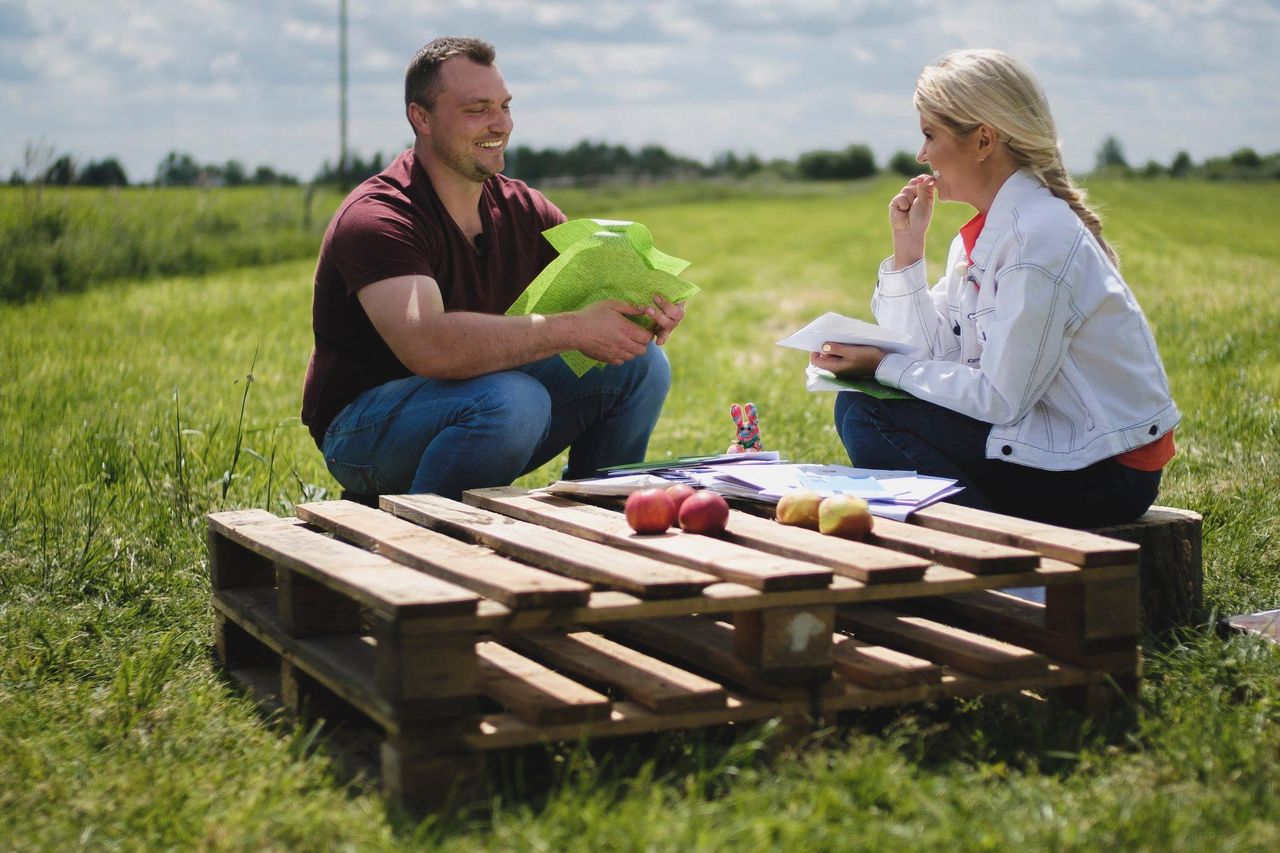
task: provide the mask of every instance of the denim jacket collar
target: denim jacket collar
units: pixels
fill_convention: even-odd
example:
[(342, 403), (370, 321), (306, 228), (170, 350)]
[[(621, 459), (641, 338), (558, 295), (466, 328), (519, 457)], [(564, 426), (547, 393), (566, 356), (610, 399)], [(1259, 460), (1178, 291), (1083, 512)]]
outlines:
[(975, 245), (970, 260), (976, 268), (985, 269), (992, 249), (1003, 237), (1005, 233), (1011, 226), (1015, 208), (1020, 204), (1032, 193), (1038, 190), (1048, 191), (1042, 181), (1033, 173), (1026, 169), (1020, 169), (1012, 174), (999, 189), (988, 212), (986, 221)]

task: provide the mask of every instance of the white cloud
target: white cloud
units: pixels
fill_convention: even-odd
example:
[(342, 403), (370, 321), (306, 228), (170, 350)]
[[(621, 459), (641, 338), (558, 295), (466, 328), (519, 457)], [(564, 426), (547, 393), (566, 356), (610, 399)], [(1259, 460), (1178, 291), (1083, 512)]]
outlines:
[[(990, 45), (1007, 49), (1026, 59), (1042, 78), (1058, 118), (1069, 166), (1087, 169), (1103, 136), (1116, 134), (1133, 161), (1166, 160), (1183, 147), (1198, 159), (1248, 145), (1269, 152), (1280, 138), (1280, 68), (1273, 56), (1280, 33), (1280, 5), (1266, 0), (1047, 0), (1037, 3), (955, 0), (944, 8), (921, 0), (660, 0), (642, 4), (623, 0), (386, 0), (350, 4), (351, 146), (363, 153), (394, 151), (409, 140), (400, 95), (404, 63), (421, 44), (439, 34), (475, 34), (493, 40), (515, 99), (518, 144), (565, 145), (586, 137), (634, 145), (656, 141), (679, 153), (706, 158), (726, 148), (771, 157), (857, 142), (870, 143), (882, 159), (900, 147), (913, 151), (918, 134), (909, 97), (923, 63), (952, 47)], [(0, 146), (0, 177), (20, 163), (23, 143), (44, 138), (81, 160), (119, 155), (134, 178), (148, 178), (164, 153), (175, 147), (208, 162), (236, 158), (308, 176), (337, 150), (337, 13), (332, 0), (281, 0), (267, 5), (226, 0), (119, 0), (110, 4), (79, 0), (11, 0), (0, 3), (0, 96), (6, 132)]]

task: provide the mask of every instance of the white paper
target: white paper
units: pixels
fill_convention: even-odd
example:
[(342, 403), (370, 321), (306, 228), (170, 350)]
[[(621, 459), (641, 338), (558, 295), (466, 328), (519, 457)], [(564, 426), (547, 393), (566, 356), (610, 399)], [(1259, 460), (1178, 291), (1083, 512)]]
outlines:
[(921, 351), (906, 333), (828, 311), (791, 335), (777, 342), (778, 345), (810, 352), (819, 352), (825, 342), (870, 345), (891, 353), (913, 354)]

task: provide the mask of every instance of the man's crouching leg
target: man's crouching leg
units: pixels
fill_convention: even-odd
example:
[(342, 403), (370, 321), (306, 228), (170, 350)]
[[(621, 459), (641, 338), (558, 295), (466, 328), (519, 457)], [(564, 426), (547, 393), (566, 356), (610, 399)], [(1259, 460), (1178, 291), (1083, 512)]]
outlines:
[(551, 400), (551, 425), (543, 446), (534, 454), (529, 468), (538, 467), (570, 447), (566, 478), (594, 477), (606, 466), (642, 461), (645, 457), (650, 436), (656, 424), (670, 387), (670, 366), (662, 349), (651, 342), (644, 354), (621, 365), (589, 370), (583, 377), (577, 377), (558, 356), (522, 368), (545, 386)]
[(324, 450), (329, 469), (346, 489), (365, 493), (433, 493), (458, 500), (463, 490), (508, 484), (528, 468), (531, 456), (544, 442), (550, 421), (551, 401), (543, 385), (520, 371), (505, 371), (467, 380), (439, 381), (416, 376), (390, 382), (365, 392), (338, 414), (325, 437)]

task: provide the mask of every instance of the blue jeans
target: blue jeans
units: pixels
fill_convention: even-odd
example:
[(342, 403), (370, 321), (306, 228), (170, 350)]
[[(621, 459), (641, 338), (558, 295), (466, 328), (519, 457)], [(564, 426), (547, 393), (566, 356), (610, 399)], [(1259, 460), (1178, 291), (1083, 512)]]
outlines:
[(965, 490), (948, 500), (953, 503), (1059, 525), (1084, 528), (1127, 523), (1142, 515), (1156, 499), (1162, 472), (1139, 471), (1108, 458), (1075, 471), (1050, 471), (986, 458), (985, 445), (992, 425), (919, 399), (881, 400), (858, 392), (840, 392), (835, 403), (835, 424), (852, 462), (859, 467), (905, 470), (957, 480)]
[(558, 355), (514, 369), (463, 380), (434, 380), (415, 375), (366, 390), (339, 413), (326, 432), (322, 448), (329, 470), (345, 489), (363, 494), (434, 493), (457, 500), (466, 489), (506, 485), (570, 448), (566, 477), (592, 477), (604, 466), (642, 461), (670, 385), (670, 369), (664, 352), (651, 342), (646, 353), (619, 366), (595, 369), (578, 379)]

